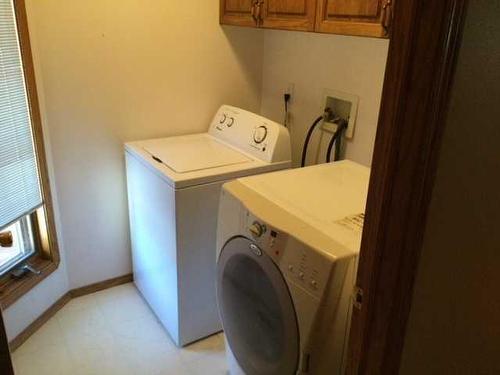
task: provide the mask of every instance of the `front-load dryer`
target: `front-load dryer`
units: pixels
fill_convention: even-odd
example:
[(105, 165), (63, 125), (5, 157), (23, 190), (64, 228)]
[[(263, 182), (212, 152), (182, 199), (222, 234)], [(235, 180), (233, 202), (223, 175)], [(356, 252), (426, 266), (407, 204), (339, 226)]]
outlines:
[(216, 237), (217, 215), (221, 187), (223, 183), (235, 178), (288, 168), (291, 162), (289, 133), (283, 126), (255, 114), (233, 107), (224, 105), (219, 109), (206, 133), (127, 143), (125, 147), (134, 280), (136, 286), (176, 343), (181, 346), (220, 331), (221, 327), (216, 305), (215, 283), (216, 269)]
[(220, 204), (217, 246), (219, 250), (217, 270), (217, 293), (219, 309), (227, 343), (227, 351), (231, 375), (341, 374), (344, 367), (346, 345), (348, 334), (357, 258), (359, 251), (369, 176), (369, 169), (349, 161), (335, 163), (239, 179), (224, 185)]

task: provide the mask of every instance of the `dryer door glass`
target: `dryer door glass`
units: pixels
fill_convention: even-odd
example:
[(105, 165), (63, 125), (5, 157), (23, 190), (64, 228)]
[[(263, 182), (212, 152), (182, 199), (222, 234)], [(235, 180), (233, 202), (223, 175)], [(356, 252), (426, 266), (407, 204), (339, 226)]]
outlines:
[(256, 250), (253, 242), (243, 237), (236, 237), (227, 243), (221, 253), (218, 264), (218, 280), (217, 291), (220, 313), (226, 337), (232, 352), (245, 374), (278, 375), (295, 374), (298, 366), (299, 352), (299, 338), (297, 320), (291, 297), (286, 283), (279, 269), (270, 257), (263, 252)]

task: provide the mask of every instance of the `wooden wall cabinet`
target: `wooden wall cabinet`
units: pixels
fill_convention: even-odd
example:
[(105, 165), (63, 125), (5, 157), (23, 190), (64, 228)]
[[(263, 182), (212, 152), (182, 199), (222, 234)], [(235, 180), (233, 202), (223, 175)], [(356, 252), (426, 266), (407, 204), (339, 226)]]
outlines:
[(338, 34), (377, 37), (387, 37), (392, 17), (391, 12), (394, 0), (220, 0), (220, 24), (276, 29), (307, 31)]
[(315, 27), (316, 7), (317, 0), (265, 0), (261, 2), (261, 21), (260, 26), (265, 28), (307, 31), (314, 31)]
[(258, 26), (256, 15), (256, 5), (257, 1), (253, 0), (220, 0), (220, 20), (221, 24), (233, 25), (238, 26), (249, 26), (254, 27)]
[(376, 37), (386, 37), (390, 25), (392, 0), (319, 0), (316, 21), (316, 31), (326, 33), (353, 35)]

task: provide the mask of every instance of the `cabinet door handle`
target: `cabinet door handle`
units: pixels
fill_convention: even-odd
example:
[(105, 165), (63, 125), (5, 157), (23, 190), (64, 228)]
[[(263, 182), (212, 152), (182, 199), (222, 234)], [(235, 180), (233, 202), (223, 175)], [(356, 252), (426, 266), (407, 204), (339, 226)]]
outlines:
[(389, 33), (390, 28), (392, 24), (393, 13), (392, 12), (392, 0), (387, 0), (384, 5), (382, 9), (383, 14), (382, 15), (382, 26), (384, 29), (385, 35), (388, 35)]
[(257, 4), (257, 17), (259, 24), (263, 21), (262, 14), (262, 9), (263, 1), (259, 1)]
[(259, 3), (258, 1), (254, 1), (252, 4), (251, 13), (252, 18), (256, 24), (257, 26), (259, 22), (257, 11), (257, 7)]

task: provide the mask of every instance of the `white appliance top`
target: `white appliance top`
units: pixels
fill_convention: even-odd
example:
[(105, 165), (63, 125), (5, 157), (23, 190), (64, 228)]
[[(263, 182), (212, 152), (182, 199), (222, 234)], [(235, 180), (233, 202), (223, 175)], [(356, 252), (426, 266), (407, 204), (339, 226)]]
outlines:
[(251, 158), (225, 145), (216, 139), (205, 134), (194, 137), (193, 136), (175, 137), (153, 140), (144, 142), (143, 149), (156, 158), (159, 159), (167, 166), (177, 173), (183, 173), (215, 168), (230, 165), (246, 163), (253, 161)]
[(290, 137), (287, 129), (279, 124), (247, 111), (234, 107), (223, 105), (214, 116), (207, 133), (196, 134), (133, 142), (127, 143), (124, 148), (129, 155), (138, 159), (164, 179), (175, 188), (182, 188), (207, 183), (226, 180), (257, 173), (287, 168), (291, 166), (291, 152)]
[(302, 221), (343, 245), (352, 252), (359, 252), (370, 173), (370, 169), (350, 161), (346, 160), (338, 162), (242, 178), (238, 182), (253, 190), (268, 201), (276, 205)]

